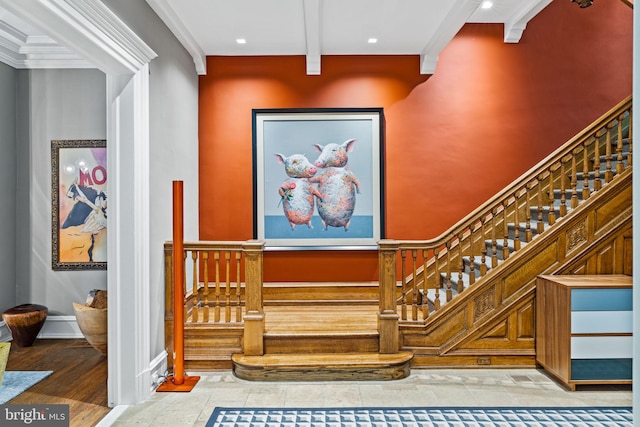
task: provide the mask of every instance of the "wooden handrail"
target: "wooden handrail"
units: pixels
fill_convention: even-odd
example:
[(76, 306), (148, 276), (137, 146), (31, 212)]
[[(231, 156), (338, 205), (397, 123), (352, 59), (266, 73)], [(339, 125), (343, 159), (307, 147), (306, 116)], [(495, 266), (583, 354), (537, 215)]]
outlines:
[[(381, 295), (385, 295), (398, 286), (397, 275), (401, 275), (402, 294), (396, 299), (400, 309), (400, 321), (426, 321), (430, 310), (439, 310), (442, 304), (483, 278), (520, 248), (522, 243), (527, 243), (575, 209), (581, 201), (589, 198), (592, 193), (598, 191), (615, 176), (632, 167), (632, 123), (631, 118), (632, 98), (628, 97), (513, 182), (436, 238), (425, 240), (384, 240), (379, 243), (379, 251), (385, 253), (385, 259), (394, 259), (396, 263), (386, 262), (386, 272), (381, 265), (380, 279)], [(393, 314), (385, 304), (379, 313), (389, 317)], [(394, 246), (400, 255), (393, 257), (390, 252)], [(395, 337), (383, 337), (381, 329), (380, 343)], [(429, 300), (426, 295), (431, 289), (434, 295)]]

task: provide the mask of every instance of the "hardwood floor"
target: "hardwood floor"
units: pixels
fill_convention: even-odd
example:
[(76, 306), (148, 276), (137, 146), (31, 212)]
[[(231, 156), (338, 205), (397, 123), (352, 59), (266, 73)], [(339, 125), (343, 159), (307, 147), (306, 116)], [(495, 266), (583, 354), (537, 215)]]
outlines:
[(107, 358), (103, 356), (83, 339), (37, 339), (31, 347), (20, 347), (16, 344), (12, 343), (6, 371), (28, 371), (49, 370), (54, 371), (51, 375), (7, 403), (12, 404), (69, 404), (70, 427), (83, 427), (94, 426), (111, 410), (107, 405)]

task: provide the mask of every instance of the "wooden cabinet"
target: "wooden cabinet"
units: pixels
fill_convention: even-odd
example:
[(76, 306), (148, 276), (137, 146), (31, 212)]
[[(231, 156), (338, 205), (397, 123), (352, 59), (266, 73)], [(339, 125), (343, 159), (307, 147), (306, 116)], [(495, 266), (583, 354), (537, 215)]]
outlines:
[(538, 276), (536, 286), (536, 362), (547, 372), (571, 390), (582, 384), (631, 384), (632, 374), (632, 349), (633, 345), (632, 328), (632, 277), (624, 275), (575, 275), (567, 276)]

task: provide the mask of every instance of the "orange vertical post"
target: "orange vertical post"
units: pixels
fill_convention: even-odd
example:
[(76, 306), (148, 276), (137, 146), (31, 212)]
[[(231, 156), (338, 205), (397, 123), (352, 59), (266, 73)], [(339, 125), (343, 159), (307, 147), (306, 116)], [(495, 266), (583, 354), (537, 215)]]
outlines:
[(184, 226), (183, 197), (183, 181), (173, 181), (173, 285), (174, 283), (173, 313), (174, 317), (173, 322), (174, 342), (173, 361), (173, 375), (168, 377), (166, 381), (158, 387), (157, 391), (161, 392), (166, 391), (191, 391), (201, 377), (197, 376), (184, 376), (184, 369), (184, 249)]
[(184, 305), (183, 301), (184, 297), (184, 259), (183, 255), (184, 247), (184, 232), (183, 225), (184, 221), (183, 206), (183, 183), (180, 181), (173, 181), (173, 270), (174, 292), (174, 364), (173, 368), (174, 384), (179, 385), (184, 384)]

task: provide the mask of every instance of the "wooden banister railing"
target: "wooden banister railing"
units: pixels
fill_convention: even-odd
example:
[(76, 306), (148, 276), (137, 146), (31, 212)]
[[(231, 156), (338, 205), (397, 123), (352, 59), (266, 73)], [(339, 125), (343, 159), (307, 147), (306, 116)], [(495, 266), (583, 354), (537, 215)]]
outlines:
[[(263, 354), (264, 313), (262, 303), (262, 253), (265, 242), (259, 241), (233, 242), (218, 242), (198, 241), (200, 242), (184, 242), (185, 281), (184, 308), (185, 325), (226, 325), (231, 324), (244, 325), (244, 344), (245, 354)], [(166, 273), (165, 320), (173, 321), (172, 247), (172, 241), (164, 244)]]
[[(379, 306), (381, 322), (396, 315), (396, 322), (424, 322), (433, 311), (440, 310), (443, 305), (495, 270), (499, 263), (514, 255), (522, 247), (559, 221), (614, 178), (632, 166), (632, 130), (631, 115), (632, 101), (629, 97), (508, 186), (436, 239), (406, 241), (384, 240), (379, 243), (381, 264), (380, 279), (381, 295), (396, 295), (398, 287), (401, 291), (394, 304), (387, 300)], [(380, 342), (397, 342), (393, 336), (383, 337), (382, 327)], [(388, 348), (387, 353), (398, 349)]]

